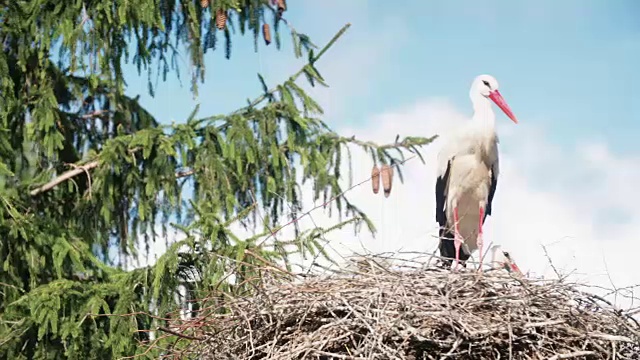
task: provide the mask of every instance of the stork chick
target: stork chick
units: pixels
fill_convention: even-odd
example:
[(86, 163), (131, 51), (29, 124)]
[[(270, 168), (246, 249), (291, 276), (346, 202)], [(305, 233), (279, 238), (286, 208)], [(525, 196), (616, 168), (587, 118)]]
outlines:
[(511, 273), (514, 273), (523, 276), (521, 271), (513, 259), (509, 252), (502, 250), (501, 245), (493, 245), (491, 248), (492, 261), (491, 262), (491, 267), (495, 269), (504, 269)]

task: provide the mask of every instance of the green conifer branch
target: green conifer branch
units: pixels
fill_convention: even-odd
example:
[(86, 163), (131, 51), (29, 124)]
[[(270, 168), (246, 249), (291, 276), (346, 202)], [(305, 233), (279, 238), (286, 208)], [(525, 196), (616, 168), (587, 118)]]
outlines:
[[(321, 50), (318, 54), (314, 56), (312, 51), (310, 51), (308, 63), (295, 73), (288, 79), (287, 83), (294, 83), (301, 75), (306, 74), (313, 73), (313, 66), (335, 43), (348, 29), (352, 25), (348, 23), (343, 26)], [(230, 116), (244, 112), (258, 105), (275, 94), (276, 93), (281, 91), (281, 84), (267, 91), (253, 100), (245, 107), (236, 110), (230, 114)], [(315, 72), (314, 77), (318, 77), (317, 81), (322, 81), (322, 78)]]
[[(176, 46), (180, 41), (195, 42), (189, 51), (197, 74), (203, 75), (202, 53), (208, 41), (223, 33), (211, 26), (214, 5), (203, 11), (198, 4), (166, 0), (143, 0), (116, 5), (111, 1), (70, 5), (48, 0), (39, 0), (29, 3), (12, 3), (1, 16), (0, 43), (9, 49), (0, 55), (0, 123), (7, 131), (0, 131), (0, 256), (5, 270), (0, 273), (0, 358), (116, 358), (144, 352), (138, 343), (150, 340), (146, 331), (165, 325), (165, 314), (175, 309), (174, 294), (179, 283), (187, 283), (202, 297), (213, 287), (226, 293), (247, 294), (253, 291), (251, 280), (266, 266), (279, 266), (284, 274), (291, 271), (288, 259), (292, 254), (331, 259), (324, 247), (332, 230), (350, 224), (375, 229), (372, 222), (348, 198), (341, 186), (344, 153), (353, 145), (372, 155), (375, 161), (394, 162), (396, 153), (415, 152), (430, 139), (410, 138), (383, 145), (337, 135), (315, 115), (322, 114), (322, 108), (295, 83), (303, 73), (311, 85), (326, 83), (314, 65), (350, 26), (346, 24), (318, 54), (307, 37), (291, 28), (296, 56), (307, 50), (308, 63), (281, 85), (268, 89), (245, 107), (229, 114), (197, 119), (196, 112), (183, 124), (162, 127), (136, 100), (123, 96), (122, 60), (128, 58), (129, 45), (135, 44), (134, 64), (147, 69), (152, 60), (168, 65), (174, 46), (167, 35), (176, 33)], [(297, 230), (291, 238), (271, 231), (305, 214), (300, 180), (312, 182), (314, 199), (332, 200), (327, 210), (335, 209), (349, 218), (328, 229)], [(130, 265), (112, 258), (114, 248), (122, 259), (135, 255), (136, 240), (142, 239), (142, 253), (157, 237), (155, 225), (165, 225), (175, 221), (187, 238), (173, 245), (153, 266), (127, 271)], [(247, 26), (258, 35), (264, 0), (215, 1), (218, 8), (242, 8), (241, 14), (231, 11), (230, 23)], [(249, 226), (260, 207), (264, 229), (246, 240), (233, 232), (229, 225), (237, 219)], [(53, 39), (63, 38), (60, 64), (50, 60)], [(80, 20), (81, 6), (90, 6), (86, 17)], [(188, 178), (194, 194), (186, 191), (183, 178)], [(235, 283), (224, 279), (232, 272), (238, 275)], [(147, 316), (150, 302), (157, 317)], [(176, 24), (174, 15), (179, 12), (182, 16)], [(158, 343), (169, 347), (168, 339)]]

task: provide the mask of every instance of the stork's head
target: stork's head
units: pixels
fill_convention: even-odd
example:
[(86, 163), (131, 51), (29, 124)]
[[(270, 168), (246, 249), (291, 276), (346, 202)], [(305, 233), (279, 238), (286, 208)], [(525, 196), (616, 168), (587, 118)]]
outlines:
[(503, 250), (500, 245), (494, 245), (491, 247), (492, 259), (491, 266), (494, 268), (502, 268), (510, 272), (513, 272), (521, 275), (522, 274), (519, 268), (508, 252)]
[(479, 95), (485, 98), (491, 99), (515, 124), (519, 122), (502, 96), (499, 91), (499, 82), (491, 75), (484, 74), (476, 77), (473, 82), (470, 91), (470, 97), (474, 100)]

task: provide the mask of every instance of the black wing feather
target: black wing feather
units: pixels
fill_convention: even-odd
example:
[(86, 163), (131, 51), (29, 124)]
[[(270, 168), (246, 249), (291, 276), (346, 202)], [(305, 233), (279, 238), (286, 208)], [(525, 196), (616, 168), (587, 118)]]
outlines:
[(492, 209), (492, 201), (494, 197), (497, 185), (498, 180), (496, 176), (494, 171), (492, 169), (491, 174), (491, 178), (490, 189), (487, 203), (483, 220), (483, 224), (489, 214), (490, 215), (491, 215)]
[(450, 171), (451, 161), (449, 161), (446, 168), (445, 172), (442, 176), (438, 176), (436, 183), (435, 191), (436, 201), (436, 220), (439, 224), (442, 227), (446, 226), (447, 219), (446, 218), (446, 214), (444, 209), (446, 200), (445, 192), (446, 192)]

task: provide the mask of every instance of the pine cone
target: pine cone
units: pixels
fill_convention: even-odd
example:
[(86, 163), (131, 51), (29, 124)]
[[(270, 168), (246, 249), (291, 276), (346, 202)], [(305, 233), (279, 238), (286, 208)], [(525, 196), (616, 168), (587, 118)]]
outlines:
[(286, 11), (287, 6), (286, 5), (286, 1), (284, 0), (277, 0), (277, 9), (278, 17), (282, 17), (283, 12)]
[(277, 0), (277, 8), (279, 12), (283, 12), (287, 10), (286, 0)]
[(264, 40), (266, 45), (269, 45), (271, 42), (271, 36), (269, 24), (264, 23), (262, 28), (263, 36)]
[(371, 176), (372, 189), (374, 194), (376, 194), (379, 192), (380, 184), (380, 170), (375, 164), (372, 169)]
[(216, 12), (216, 25), (219, 30), (223, 30), (224, 29), (226, 25), (227, 17), (226, 11), (222, 9), (218, 9)]
[(203, 8), (207, 8), (209, 5), (209, 0), (201, 0), (201, 7)]
[(393, 168), (386, 164), (384, 164), (381, 168), (381, 173), (382, 181), (384, 192), (385, 197), (389, 196), (392, 188)]

